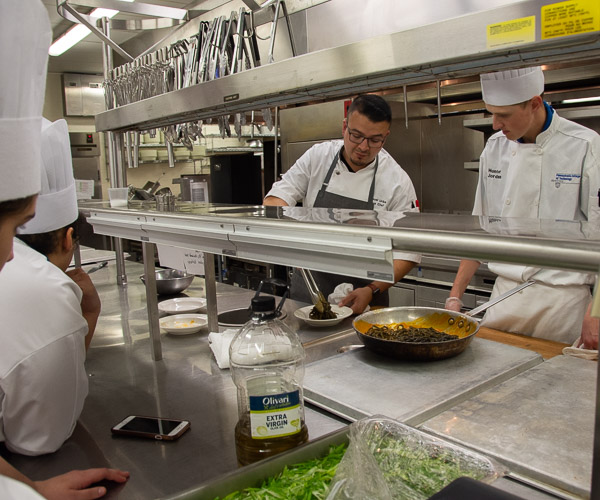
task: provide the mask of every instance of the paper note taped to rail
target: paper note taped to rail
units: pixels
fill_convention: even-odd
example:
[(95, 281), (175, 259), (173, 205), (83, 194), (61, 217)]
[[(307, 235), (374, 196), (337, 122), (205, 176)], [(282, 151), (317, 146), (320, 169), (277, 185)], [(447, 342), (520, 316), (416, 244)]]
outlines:
[(202, 251), (182, 248), (159, 244), (157, 247), (160, 265), (164, 267), (175, 269), (197, 275), (204, 275), (204, 256)]

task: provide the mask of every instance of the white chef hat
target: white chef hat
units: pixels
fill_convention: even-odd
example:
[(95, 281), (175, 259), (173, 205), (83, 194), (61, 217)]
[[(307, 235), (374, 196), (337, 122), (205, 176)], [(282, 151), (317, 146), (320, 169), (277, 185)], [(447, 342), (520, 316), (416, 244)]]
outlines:
[(41, 156), (42, 154), (41, 191), (37, 200), (35, 217), (18, 230), (19, 234), (37, 234), (49, 232), (65, 227), (77, 219), (78, 213), (76, 193), (67, 123), (64, 119), (51, 122), (42, 118)]
[(483, 74), (480, 75), (483, 99), (486, 104), (498, 106), (514, 105), (528, 100), (535, 96), (541, 95), (544, 90), (544, 77), (541, 66)]
[(0, 64), (2, 68), (0, 75), (0, 202), (22, 198), (38, 193), (40, 189), (40, 141), (42, 108), (44, 100), (49, 46), (51, 41), (52, 33), (46, 9), (40, 0), (4, 1), (0, 2)]

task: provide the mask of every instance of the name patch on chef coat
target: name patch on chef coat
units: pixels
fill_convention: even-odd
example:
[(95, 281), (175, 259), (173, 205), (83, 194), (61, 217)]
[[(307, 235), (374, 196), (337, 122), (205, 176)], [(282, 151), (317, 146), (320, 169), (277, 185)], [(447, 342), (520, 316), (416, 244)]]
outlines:
[(581, 178), (581, 174), (561, 173), (556, 173), (554, 178), (550, 180), (552, 181), (557, 189), (563, 184), (580, 184)]
[(495, 179), (502, 179), (502, 174), (501, 170), (497, 169), (490, 169), (492, 168), (488, 169), (488, 178)]

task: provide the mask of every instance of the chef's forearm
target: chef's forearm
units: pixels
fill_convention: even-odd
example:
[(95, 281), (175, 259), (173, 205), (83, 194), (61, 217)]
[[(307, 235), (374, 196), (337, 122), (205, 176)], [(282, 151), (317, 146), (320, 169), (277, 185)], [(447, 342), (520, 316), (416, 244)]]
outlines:
[(452, 288), (450, 292), (450, 297), (462, 298), (463, 295), (473, 276), (481, 264), (479, 261), (463, 259), (460, 263)]
[(591, 300), (587, 308), (583, 321), (581, 336), (581, 340), (583, 343), (585, 349), (598, 349), (598, 341), (600, 326), (600, 319), (592, 316), (591, 313), (593, 300)]
[(88, 332), (85, 338), (85, 348), (87, 352), (90, 344), (96, 328), (97, 322), (99, 317), (99, 313), (91, 312), (88, 313), (84, 313), (82, 314), (84, 318), (88, 324)]
[(372, 284), (376, 287), (382, 292), (386, 291), (390, 288), (397, 282), (401, 280), (417, 263), (404, 260), (395, 259), (393, 263), (394, 271), (394, 283), (385, 282), (379, 281), (373, 281)]
[(16, 469), (5, 460), (0, 457), (0, 474), (19, 481), (24, 483), (30, 486), (30, 487), (34, 487), (34, 483), (28, 478)]
[(263, 205), (266, 206), (288, 206), (288, 202), (287, 204), (283, 199), (273, 196), (267, 196), (263, 201)]

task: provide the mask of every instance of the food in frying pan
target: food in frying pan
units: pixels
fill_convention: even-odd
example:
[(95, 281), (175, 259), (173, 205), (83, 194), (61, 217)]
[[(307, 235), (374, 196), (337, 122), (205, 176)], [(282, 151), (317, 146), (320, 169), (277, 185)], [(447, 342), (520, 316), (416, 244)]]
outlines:
[(313, 307), (309, 315), (310, 319), (317, 320), (322, 320), (333, 319), (337, 317), (337, 313), (333, 311), (330, 304), (326, 301), (321, 301), (319, 305), (324, 309), (320, 312), (317, 306)]
[(385, 340), (404, 342), (422, 343), (431, 342), (441, 342), (459, 339), (458, 336), (445, 333), (430, 327), (426, 328), (420, 328), (406, 325), (402, 323), (393, 323), (384, 325), (376, 324), (372, 325), (366, 333), (366, 335)]

